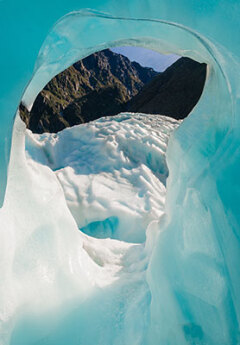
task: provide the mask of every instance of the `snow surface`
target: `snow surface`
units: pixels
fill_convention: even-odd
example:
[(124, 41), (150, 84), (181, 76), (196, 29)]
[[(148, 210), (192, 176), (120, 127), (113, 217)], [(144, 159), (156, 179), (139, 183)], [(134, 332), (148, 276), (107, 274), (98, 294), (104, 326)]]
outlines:
[(128, 114), (123, 114), (113, 117), (105, 117), (97, 121), (67, 129), (57, 134), (47, 134), (37, 135), (27, 131), (27, 143), (28, 163), (34, 165), (34, 161), (49, 166), (55, 173), (63, 189), (67, 204), (77, 223), (80, 230), (89, 235), (99, 238), (104, 238), (108, 237), (134, 243), (144, 242), (146, 238), (146, 230), (151, 221), (157, 220), (163, 215), (166, 189), (165, 185), (168, 172), (165, 156), (168, 138), (172, 130), (178, 126), (179, 122), (173, 119), (158, 115)]

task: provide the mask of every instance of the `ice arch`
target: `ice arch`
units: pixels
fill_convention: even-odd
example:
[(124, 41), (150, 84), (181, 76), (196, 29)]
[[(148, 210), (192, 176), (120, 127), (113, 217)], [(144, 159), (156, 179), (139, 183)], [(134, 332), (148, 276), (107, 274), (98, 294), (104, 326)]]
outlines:
[[(96, 13), (76, 12), (65, 17), (57, 23), (43, 44), (32, 81), (24, 95), (25, 103), (30, 106), (41, 87), (53, 76), (78, 59), (106, 46), (123, 43), (148, 47), (189, 56), (209, 65), (209, 73), (203, 96), (191, 115), (175, 134), (171, 141), (168, 152), (168, 163), (170, 170), (166, 211), (166, 215), (159, 225), (154, 225), (149, 234), (159, 227), (165, 231), (158, 236), (156, 245), (151, 253), (150, 235), (147, 247), (150, 263), (147, 270), (147, 280), (150, 290), (143, 300), (139, 299), (125, 315), (123, 311), (118, 310), (126, 322), (121, 330), (106, 333), (100, 343), (109, 344), (115, 343), (158, 344), (236, 344), (239, 340), (239, 290), (240, 280), (238, 267), (239, 257), (239, 220), (238, 146), (239, 142), (237, 108), (240, 87), (237, 82), (238, 60), (232, 56), (237, 50), (232, 33), (238, 10), (237, 4), (225, 5), (209, 2), (200, 8), (189, 2), (180, 2), (185, 12), (174, 6), (168, 9), (164, 4), (154, 5), (150, 2), (145, 2), (144, 13), (136, 8), (136, 3), (132, 2), (127, 5), (123, 3), (127, 9), (123, 16), (114, 18)], [(1, 271), (5, 281), (1, 288), (1, 309), (5, 332), (3, 344), (9, 341), (16, 314), (24, 303), (29, 306), (30, 319), (35, 312), (37, 328), (41, 325), (46, 335), (49, 324), (44, 322), (39, 315), (48, 309), (55, 310), (65, 303), (64, 311), (72, 306), (65, 301), (75, 298), (79, 301), (94, 289), (94, 277), (98, 271), (82, 247), (82, 239), (76, 234), (74, 223), (63, 203), (54, 220), (49, 216), (55, 207), (59, 207), (58, 198), (62, 193), (52, 179), (52, 190), (44, 189), (44, 184), (30, 190), (26, 186), (37, 186), (38, 174), (44, 174), (46, 181), (52, 177), (47, 170), (30, 171), (24, 161), (24, 126), (17, 116), (14, 127), (5, 204), (1, 211), (2, 245), (1, 260), (5, 264)], [(26, 330), (22, 324), (17, 339), (13, 337), (11, 343), (23, 342), (31, 344), (31, 333), (28, 340), (24, 339)], [(210, 34), (207, 29), (205, 19), (211, 12), (215, 13), (216, 25)], [(94, 313), (94, 303), (101, 301), (101, 293), (90, 304), (82, 302), (82, 308)], [(100, 324), (103, 329), (110, 320), (120, 322), (107, 311), (107, 315)], [(133, 14), (135, 18), (156, 18), (155, 13), (163, 13), (158, 20), (126, 19)], [(89, 338), (90, 344), (99, 341), (98, 334), (93, 332)], [(149, 308), (144, 320), (138, 316)], [(48, 306), (41, 306), (43, 298), (49, 302)], [(117, 10), (105, 5), (114, 14)], [(35, 295), (33, 284), (39, 288)], [(124, 291), (124, 298), (128, 297), (128, 291)], [(229, 36), (222, 32), (224, 26)], [(119, 304), (112, 306), (116, 312)], [(32, 214), (26, 214), (30, 206)], [(197, 20), (197, 25), (193, 26), (193, 20)], [(80, 313), (79, 320), (85, 322)], [(111, 330), (117, 325), (111, 323)], [(137, 332), (140, 323), (141, 332)]]

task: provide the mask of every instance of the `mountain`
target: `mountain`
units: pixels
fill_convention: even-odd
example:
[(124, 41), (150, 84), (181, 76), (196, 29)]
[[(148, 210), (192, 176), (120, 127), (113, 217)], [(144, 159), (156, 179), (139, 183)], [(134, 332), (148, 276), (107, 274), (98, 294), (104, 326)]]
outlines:
[(133, 97), (127, 106), (127, 110), (131, 112), (136, 112), (152, 114), (160, 114), (172, 117), (176, 119), (183, 119), (189, 114), (198, 101), (202, 93), (206, 77), (206, 64), (197, 62), (189, 58), (183, 57), (178, 60), (163, 72), (154, 77), (135, 97)]
[(52, 132), (57, 132), (67, 127), (91, 121), (104, 116), (115, 115), (121, 112), (134, 112), (165, 115), (178, 119), (182, 119), (186, 117), (197, 103), (202, 93), (206, 77), (206, 64), (197, 62), (185, 57), (179, 59), (162, 73), (158, 73), (150, 68), (143, 67), (136, 62), (132, 62), (121, 54), (117, 54), (108, 49), (95, 53), (84, 59), (79, 61), (52, 79), (38, 95), (30, 113), (21, 103), (20, 108), (20, 114), (29, 129), (35, 133)]
[(135, 62), (131, 62), (128, 58), (120, 54), (117, 54), (108, 49), (90, 55), (86, 58), (79, 61), (52, 79), (38, 95), (30, 112), (29, 113), (22, 103), (20, 106), (20, 113), (21, 117), (29, 128), (35, 133), (52, 132), (57, 132), (66, 127), (85, 122), (106, 115), (114, 115), (124, 110), (122, 105), (126, 103), (141, 90), (143, 86), (151, 80), (158, 73), (151, 68), (146, 68)]

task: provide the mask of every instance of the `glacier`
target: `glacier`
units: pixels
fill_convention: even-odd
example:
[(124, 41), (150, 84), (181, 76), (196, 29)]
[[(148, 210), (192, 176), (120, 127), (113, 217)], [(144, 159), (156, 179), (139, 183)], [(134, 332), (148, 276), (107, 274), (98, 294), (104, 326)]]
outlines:
[(108, 237), (132, 243), (142, 243), (146, 241), (146, 230), (151, 221), (159, 219), (164, 213), (164, 208), (168, 170), (165, 157), (169, 135), (182, 122), (164, 116), (124, 113), (117, 116), (102, 118), (97, 121), (67, 129), (57, 134), (45, 133), (41, 135), (33, 134), (28, 129), (26, 141), (27, 161), (30, 165), (36, 162), (51, 167), (62, 187), (67, 204), (80, 230), (89, 235), (100, 238)]
[[(239, 321), (240, 317), (240, 247), (239, 124), (239, 61), (240, 3), (236, 0), (227, 1), (209, 0), (142, 1), (140, 6), (136, 0), (87, 1), (73, 0), (32, 2), (25, 0), (15, 2), (2, 0), (0, 4), (1, 41), (0, 132), (0, 186), (2, 206), (0, 210), (0, 345), (90, 345), (94, 344), (115, 345), (125, 344), (148, 345), (183, 345), (188, 344), (235, 345), (240, 343)], [(29, 109), (40, 90), (52, 77), (76, 61), (98, 50), (122, 45), (142, 46), (164, 53), (172, 53), (193, 58), (208, 65), (207, 80), (202, 97), (190, 115), (172, 133), (166, 148), (169, 131), (165, 132), (162, 139), (156, 139), (155, 125), (143, 121), (142, 129), (137, 126), (139, 119), (126, 114), (118, 117), (131, 117), (116, 123), (108, 118), (87, 126), (88, 137), (82, 138), (81, 146), (88, 139), (92, 156), (100, 154), (98, 145), (103, 145), (101, 165), (93, 167), (90, 157), (78, 167), (74, 166), (74, 155), (80, 159), (78, 129), (67, 130), (57, 136), (34, 137), (27, 131), (17, 112), (20, 99)], [(124, 145), (129, 141), (133, 146), (123, 147), (125, 154), (120, 155), (113, 143)], [(106, 205), (108, 195), (118, 202)], [(111, 187), (120, 186), (117, 197)], [(159, 133), (166, 127), (162, 118)], [(65, 138), (71, 141), (66, 147), (63, 143)], [(75, 151), (67, 151), (72, 143)]]
[[(156, 238), (161, 230), (160, 221), (164, 216), (164, 209), (168, 171), (166, 160), (166, 153), (169, 137), (181, 122), (164, 116), (125, 113), (112, 117), (106, 117), (89, 123), (68, 128), (56, 134), (34, 134), (28, 129), (26, 135), (26, 166), (19, 175), (21, 187), (26, 185), (34, 191), (35, 198), (28, 199), (21, 196), (22, 188), (10, 194), (10, 198), (3, 209), (2, 217), (8, 220), (11, 209), (12, 231), (18, 223), (19, 239), (13, 253), (13, 268), (15, 273), (11, 277), (10, 287), (18, 288), (24, 308), (19, 307), (19, 296), (13, 300), (13, 308), (18, 310), (12, 328), (9, 324), (10, 344), (64, 344), (68, 342), (72, 344), (84, 344), (141, 343), (147, 341), (146, 336), (149, 323), (151, 296), (146, 278), (146, 272)], [(4, 293), (5, 300), (9, 300), (11, 295), (17, 292), (10, 289)], [(43, 213), (38, 202), (47, 201), (48, 206)], [(33, 289), (33, 279), (36, 284)]]

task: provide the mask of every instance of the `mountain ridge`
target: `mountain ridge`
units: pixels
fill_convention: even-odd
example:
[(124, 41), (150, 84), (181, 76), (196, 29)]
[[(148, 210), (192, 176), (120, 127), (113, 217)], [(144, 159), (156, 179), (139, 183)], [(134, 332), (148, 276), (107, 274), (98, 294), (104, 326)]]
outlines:
[(127, 57), (113, 52), (109, 49), (105, 49), (77, 62), (51, 80), (38, 95), (30, 112), (21, 103), (20, 108), (20, 116), (26, 124), (34, 133), (57, 132), (67, 127), (91, 121), (103, 116), (116, 115), (121, 112), (135, 112), (150, 114), (159, 114), (182, 120), (189, 114), (198, 101), (202, 93), (206, 77), (206, 64), (197, 62), (186, 57), (180, 58), (163, 72), (159, 73), (148, 67), (143, 67), (136, 62), (131, 62)]
[(155, 114), (160, 114), (172, 117), (178, 120), (183, 119), (190, 113), (200, 98), (203, 90), (206, 78), (206, 63), (199, 63), (196, 61), (186, 57), (182, 57), (170, 66), (162, 73), (156, 76), (146, 85), (143, 88), (138, 94), (131, 99), (126, 109), (131, 112), (135, 112)]
[[(100, 90), (107, 88), (111, 88), (116, 91), (116, 86), (121, 100), (115, 104), (125, 103), (140, 91), (141, 88), (158, 73), (151, 68), (143, 67), (136, 62), (132, 63), (128, 58), (120, 54), (115, 53), (108, 49), (95, 53), (77, 62), (53, 78), (38, 95), (29, 113), (22, 103), (20, 106), (20, 116), (26, 124), (29, 129), (36, 133), (49, 132), (57, 132), (70, 125), (69, 121), (75, 124), (86, 122), (86, 117), (79, 113), (69, 114), (69, 108), (65, 113), (64, 111), (67, 107), (80, 109), (73, 106), (79, 102), (84, 102), (84, 97), (93, 92), (93, 95)], [(119, 113), (118, 108), (110, 107), (115, 113)], [(70, 115), (71, 119), (67, 119)]]

